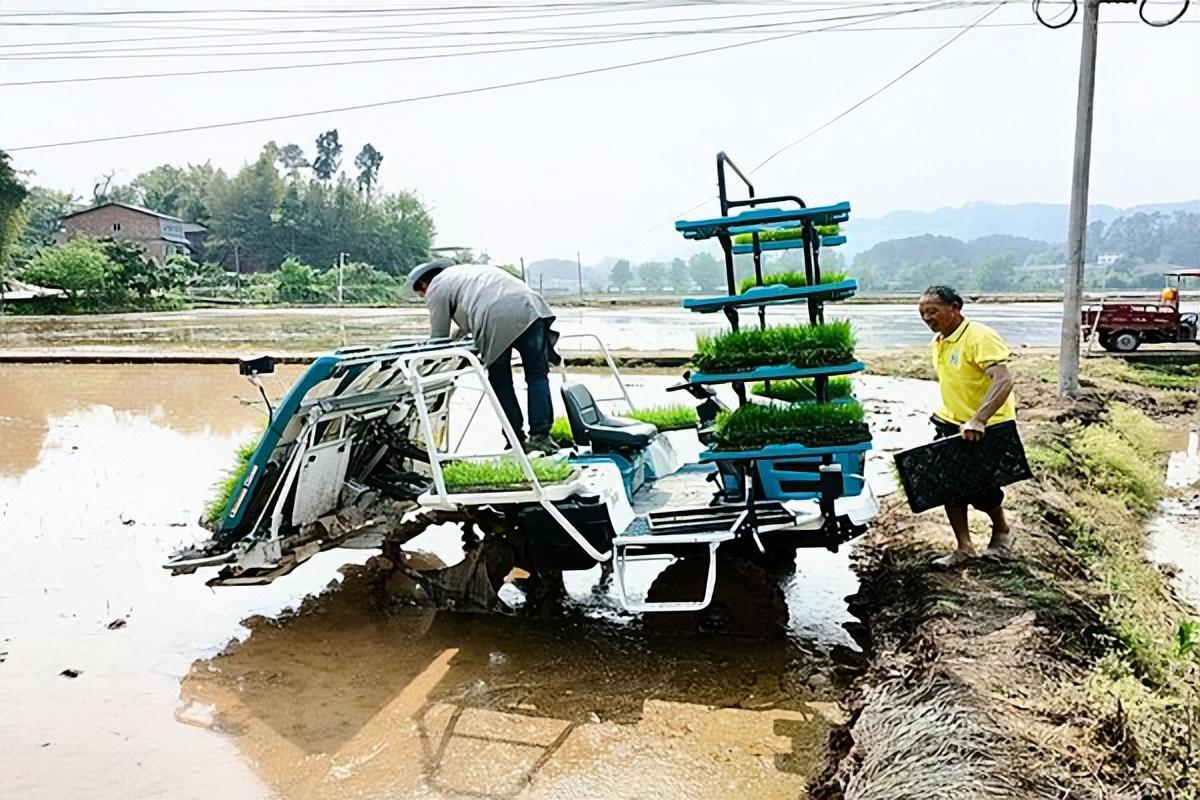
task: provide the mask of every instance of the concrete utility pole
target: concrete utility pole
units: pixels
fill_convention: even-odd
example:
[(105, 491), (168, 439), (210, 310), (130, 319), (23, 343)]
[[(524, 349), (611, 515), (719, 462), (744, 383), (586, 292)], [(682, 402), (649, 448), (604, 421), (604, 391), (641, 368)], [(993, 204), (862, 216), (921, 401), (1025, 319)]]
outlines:
[[(1101, 2), (1135, 2), (1135, 0), (1071, 0), (1071, 13), (1063, 23), (1045, 20), (1038, 9), (1043, 0), (1033, 0), (1033, 11), (1039, 22), (1052, 29), (1067, 27), (1073, 20), (1082, 1), (1084, 10), (1078, 90), (1071, 201), (1067, 247), (1067, 260), (1064, 281), (1063, 312), (1058, 383), (1058, 396), (1063, 397), (1078, 396), (1079, 390), (1081, 313), (1087, 222), (1087, 213), (1097, 46), (1098, 13)], [(1185, 14), (1189, 6), (1188, 0), (1181, 0), (1177, 12), (1170, 19), (1152, 20), (1146, 16), (1147, 0), (1136, 0), (1140, 19), (1149, 26), (1161, 28), (1172, 25)]]
[(242, 302), (241, 277), (240, 266), (240, 241), (235, 239), (234, 244), (235, 270), (235, 286), (236, 300), (239, 306)]
[(1084, 269), (1095, 80), (1099, 0), (1085, 0), (1076, 117), (1071, 199), (1064, 284), (1063, 313), (1059, 361), (1058, 392), (1059, 397), (1075, 397), (1079, 392), (1081, 311)]
[(344, 274), (345, 259), (348, 254), (344, 252), (339, 252), (338, 257), (338, 282), (337, 299), (338, 305), (343, 305), (343, 300)]
[(582, 281), (582, 271), (581, 260), (579, 251), (577, 251), (577, 273), (579, 297), (580, 301), (583, 301), (584, 295)]

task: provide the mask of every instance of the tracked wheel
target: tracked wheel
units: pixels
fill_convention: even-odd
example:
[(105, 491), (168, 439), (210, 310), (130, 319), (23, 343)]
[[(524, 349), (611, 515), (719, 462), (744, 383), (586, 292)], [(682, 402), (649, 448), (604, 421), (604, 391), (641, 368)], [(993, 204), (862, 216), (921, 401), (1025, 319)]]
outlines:
[[(697, 612), (648, 612), (643, 619), (647, 630), (659, 633), (709, 633), (748, 638), (770, 638), (784, 635), (788, 622), (788, 610), (779, 578), (748, 559), (725, 557), (718, 560), (716, 580), (712, 602), (705, 610)], [(706, 559), (694, 557), (675, 561), (656, 577), (647, 594), (647, 602), (661, 602), (695, 600), (702, 596), (707, 573)]]

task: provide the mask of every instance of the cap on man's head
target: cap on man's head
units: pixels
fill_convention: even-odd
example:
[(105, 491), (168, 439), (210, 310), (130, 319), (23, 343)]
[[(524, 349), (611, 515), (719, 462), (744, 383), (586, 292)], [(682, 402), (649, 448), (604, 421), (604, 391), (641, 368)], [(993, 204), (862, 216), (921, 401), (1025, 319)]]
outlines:
[(415, 291), (417, 287), (424, 283), (428, 283), (437, 273), (448, 267), (453, 266), (455, 262), (449, 258), (437, 258), (433, 260), (416, 266), (409, 274), (408, 285), (410, 289)]

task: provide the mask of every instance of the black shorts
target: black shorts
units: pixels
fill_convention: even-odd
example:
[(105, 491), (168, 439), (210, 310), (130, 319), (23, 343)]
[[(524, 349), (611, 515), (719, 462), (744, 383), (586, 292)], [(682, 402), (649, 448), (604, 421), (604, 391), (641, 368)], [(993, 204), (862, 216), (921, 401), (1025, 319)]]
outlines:
[[(980, 511), (989, 512), (993, 511), (1001, 506), (1005, 496), (1002, 488), (996, 487), (963, 498), (962, 504), (973, 506)], [(944, 421), (936, 416), (932, 416), (931, 420), (935, 427), (935, 440), (960, 434), (960, 425)]]

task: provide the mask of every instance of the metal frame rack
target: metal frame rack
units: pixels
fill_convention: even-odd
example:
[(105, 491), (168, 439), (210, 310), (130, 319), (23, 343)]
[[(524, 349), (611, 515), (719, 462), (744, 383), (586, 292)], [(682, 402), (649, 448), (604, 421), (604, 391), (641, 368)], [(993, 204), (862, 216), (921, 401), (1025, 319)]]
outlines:
[[(815, 226), (842, 223), (850, 217), (849, 202), (811, 208), (798, 195), (756, 196), (754, 185), (723, 151), (716, 156), (718, 195), (721, 215), (716, 218), (675, 222), (675, 229), (691, 240), (716, 239), (723, 250), (728, 294), (723, 296), (685, 299), (682, 306), (697, 313), (722, 312), (735, 332), (741, 328), (740, 309), (756, 308), (759, 327), (765, 329), (767, 306), (806, 303), (810, 325), (824, 323), (824, 303), (842, 301), (856, 294), (857, 282), (851, 279), (825, 284), (821, 283), (820, 249), (845, 243), (845, 236), (819, 236)], [(734, 461), (745, 465), (747, 522), (753, 531), (757, 501), (805, 491), (816, 497), (826, 521), (820, 533), (825, 545), (835, 546), (862, 532), (862, 528), (836, 516), (834, 500), (847, 494), (857, 494), (867, 487), (861, 475), (847, 475), (846, 467), (872, 446), (868, 443), (830, 447), (809, 447), (796, 443), (775, 444), (757, 450), (735, 452), (707, 451), (700, 456), (703, 461)], [(689, 375), (690, 382), (706, 384), (731, 383), (741, 405), (748, 403), (746, 383), (811, 377), (817, 404), (829, 402), (828, 389), (829, 377), (861, 372), (866, 368), (859, 360), (841, 365), (811, 368), (782, 365), (765, 366), (743, 372), (717, 374), (698, 372)], [(763, 285), (763, 251), (802, 248), (807, 285), (800, 287)], [(751, 254), (756, 286), (738, 294), (734, 255)], [(789, 459), (819, 460), (818, 475), (806, 481), (798, 478), (801, 473), (778, 470)], [(732, 171), (746, 187), (746, 198), (730, 198), (726, 170)], [(799, 228), (799, 237), (763, 242), (759, 236), (767, 231)], [(751, 233), (751, 243), (734, 244), (735, 235)]]

